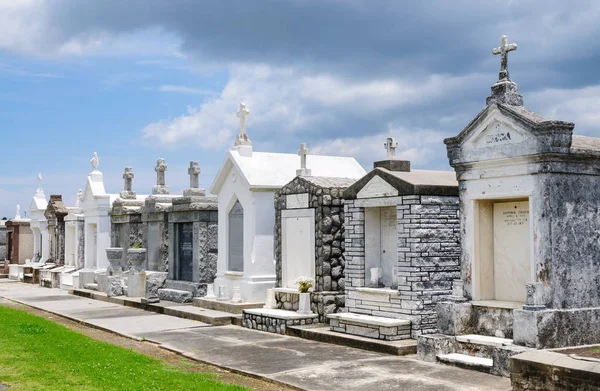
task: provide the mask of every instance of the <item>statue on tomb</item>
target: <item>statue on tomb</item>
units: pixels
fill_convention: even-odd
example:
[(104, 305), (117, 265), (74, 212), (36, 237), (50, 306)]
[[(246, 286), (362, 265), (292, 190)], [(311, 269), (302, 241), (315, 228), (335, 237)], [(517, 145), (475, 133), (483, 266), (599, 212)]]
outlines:
[(20, 206), (18, 203), (16, 206), (16, 212), (14, 220), (17, 221), (17, 220), (21, 220)]
[(79, 189), (76, 196), (76, 200), (75, 207), (78, 208), (80, 207), (80, 202), (84, 201), (83, 200), (83, 194), (81, 189)]
[(94, 171), (97, 171), (101, 161), (98, 156), (96, 152), (94, 152), (94, 155), (90, 162), (92, 166)]
[(238, 112), (236, 114), (237, 118), (239, 118), (240, 122), (240, 132), (237, 137), (234, 146), (248, 145), (252, 145), (250, 140), (246, 132), (246, 117), (251, 113), (246, 107), (245, 103), (240, 103)]

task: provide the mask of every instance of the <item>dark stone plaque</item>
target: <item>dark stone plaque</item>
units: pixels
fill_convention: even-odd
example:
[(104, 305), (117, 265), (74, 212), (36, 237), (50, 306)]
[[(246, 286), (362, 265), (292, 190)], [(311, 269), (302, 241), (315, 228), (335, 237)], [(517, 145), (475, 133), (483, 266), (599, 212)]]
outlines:
[(193, 281), (193, 223), (178, 223), (176, 228), (177, 232), (177, 256), (175, 262), (175, 273), (176, 271), (175, 280)]

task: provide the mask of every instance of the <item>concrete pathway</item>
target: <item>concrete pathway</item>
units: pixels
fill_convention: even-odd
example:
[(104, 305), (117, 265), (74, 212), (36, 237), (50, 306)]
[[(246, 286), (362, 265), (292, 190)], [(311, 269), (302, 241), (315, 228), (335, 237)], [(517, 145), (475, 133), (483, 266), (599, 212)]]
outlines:
[(20, 283), (4, 283), (0, 279), (0, 296), (21, 303), (129, 337), (137, 339), (145, 339), (194, 359), (244, 373), (255, 375), (307, 390), (430, 390), (440, 391), (463, 390), (510, 390), (510, 381), (507, 379), (452, 367), (418, 361), (415, 356), (392, 356), (329, 344), (256, 331), (234, 326), (222, 326), (214, 327), (203, 323), (126, 307), (119, 305), (73, 296), (64, 291)]

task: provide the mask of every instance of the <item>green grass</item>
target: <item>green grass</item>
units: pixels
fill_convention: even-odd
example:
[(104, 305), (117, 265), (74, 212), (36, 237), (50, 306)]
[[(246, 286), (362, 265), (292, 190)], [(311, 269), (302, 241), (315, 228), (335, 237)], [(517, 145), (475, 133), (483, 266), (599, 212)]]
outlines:
[(218, 381), (215, 374), (191, 372), (139, 353), (96, 340), (47, 320), (22, 311), (0, 306), (0, 382), (11, 385), (10, 391), (23, 390), (164, 390), (209, 390), (222, 391), (245, 390), (245, 388), (224, 384)]

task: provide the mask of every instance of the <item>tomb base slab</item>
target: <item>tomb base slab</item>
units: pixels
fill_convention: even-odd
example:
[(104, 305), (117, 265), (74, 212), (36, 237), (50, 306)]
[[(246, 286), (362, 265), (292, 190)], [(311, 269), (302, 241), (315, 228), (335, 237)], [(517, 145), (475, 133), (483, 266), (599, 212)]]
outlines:
[(130, 273), (127, 280), (128, 281), (127, 286), (127, 297), (144, 297), (146, 292), (146, 287), (145, 289), (146, 281), (146, 275), (143, 271), (142, 273)]
[(107, 297), (112, 297), (119, 296), (123, 295), (123, 291), (122, 280), (121, 276), (115, 275), (117, 276), (108, 276), (107, 279), (107, 289), (106, 291)]
[(411, 338), (411, 321), (406, 319), (388, 318), (366, 315), (349, 313), (328, 314), (331, 331), (335, 331), (364, 337), (391, 341)]
[(158, 289), (158, 295), (160, 300), (169, 301), (179, 303), (188, 303), (192, 302), (193, 298), (192, 293), (188, 291), (165, 288), (163, 289)]
[(193, 304), (198, 307), (218, 311), (227, 312), (233, 314), (242, 314), (243, 311), (247, 309), (255, 309), (262, 308), (265, 304), (262, 302), (251, 302), (233, 303), (229, 301), (220, 301), (215, 298), (197, 297), (193, 299)]
[(317, 322), (318, 318), (318, 314), (300, 314), (295, 312), (283, 310), (258, 308), (259, 309), (248, 309), (243, 311), (242, 316), (242, 326), (247, 328), (285, 335), (287, 326), (309, 325)]

